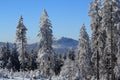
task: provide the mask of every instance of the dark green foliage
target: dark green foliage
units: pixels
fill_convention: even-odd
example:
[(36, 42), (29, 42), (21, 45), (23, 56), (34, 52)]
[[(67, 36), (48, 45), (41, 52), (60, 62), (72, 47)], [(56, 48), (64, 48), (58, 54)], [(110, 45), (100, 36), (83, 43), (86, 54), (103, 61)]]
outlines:
[(70, 58), (68, 59), (75, 60), (75, 53), (73, 49), (70, 49), (68, 57)]
[(55, 63), (54, 69), (55, 75), (59, 75), (61, 70), (62, 65), (63, 67), (64, 61), (61, 59), (57, 59), (56, 58)]
[(16, 44), (14, 44), (14, 48), (12, 50), (11, 59), (13, 67), (12, 67), (14, 71), (19, 71), (20, 67), (20, 63), (18, 58), (18, 54), (16, 46)]
[(20, 63), (20, 70), (25, 71), (29, 70), (29, 61), (30, 63), (29, 59), (29, 55), (26, 51), (23, 56), (25, 57), (23, 59), (25, 60), (21, 60)]
[(64, 53), (63, 59), (66, 60), (67, 58), (67, 53)]
[(1, 67), (5, 68), (8, 62), (8, 60), (10, 56), (10, 54), (9, 43), (5, 43), (7, 44), (2, 48), (2, 50), (3, 58), (2, 56), (3, 66)]
[(29, 70), (33, 70), (37, 69), (36, 56), (36, 52), (33, 50), (31, 50), (31, 53), (29, 55)]
[(7, 62), (6, 67), (9, 71), (13, 68), (12, 60), (12, 57), (10, 56), (8, 60), (8, 64)]

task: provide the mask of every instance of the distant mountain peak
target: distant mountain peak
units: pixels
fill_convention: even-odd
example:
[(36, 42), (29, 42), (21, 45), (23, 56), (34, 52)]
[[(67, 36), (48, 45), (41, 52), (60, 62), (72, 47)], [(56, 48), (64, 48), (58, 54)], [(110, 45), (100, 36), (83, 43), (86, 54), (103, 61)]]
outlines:
[[(63, 53), (63, 54), (68, 51), (71, 47), (74, 49), (76, 49), (78, 44), (78, 41), (71, 38), (63, 37), (59, 38), (60, 39), (56, 38), (53, 38), (53, 47), (56, 53), (61, 54), (59, 53)], [(39, 43), (34, 43), (32, 44), (28, 44), (27, 49), (29, 51), (33, 50), (31, 49), (37, 50), (38, 44)], [(0, 42), (0, 46), (1, 48), (4, 44), (5, 46), (5, 42)], [(12, 48), (13, 44), (11, 42), (10, 44), (10, 48)]]

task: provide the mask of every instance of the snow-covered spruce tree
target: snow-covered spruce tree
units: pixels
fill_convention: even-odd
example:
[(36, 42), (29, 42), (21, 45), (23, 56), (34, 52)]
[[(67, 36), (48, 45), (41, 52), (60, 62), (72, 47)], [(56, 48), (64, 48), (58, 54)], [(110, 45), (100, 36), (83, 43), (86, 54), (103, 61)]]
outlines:
[(38, 56), (37, 60), (38, 64), (38, 67), (41, 72), (42, 75), (45, 76), (49, 77), (53, 75), (54, 71), (53, 73), (54, 61), (54, 51), (52, 47), (52, 28), (51, 30), (52, 26), (50, 20), (48, 19), (48, 15), (45, 9), (44, 8), (43, 13), (40, 19), (40, 30), (38, 35), (40, 39), (39, 44)]
[(0, 55), (1, 65), (2, 68), (6, 68), (6, 66), (8, 62), (10, 55), (9, 43), (6, 43), (5, 46), (1, 47), (1, 51)]
[(63, 67), (64, 61), (62, 55), (63, 54), (55, 54), (55, 59), (54, 60), (55, 64), (54, 69), (55, 75), (59, 75), (61, 70), (62, 65)]
[(89, 41), (89, 37), (86, 31), (85, 26), (86, 25), (83, 25), (80, 31), (80, 36), (78, 50), (78, 56), (79, 66), (80, 70), (81, 80), (90, 80), (91, 74), (91, 57), (92, 55), (91, 54)]
[(63, 56), (64, 62), (67, 58), (67, 53), (65, 52)]
[(26, 64), (25, 66), (27, 59), (25, 53), (26, 55), (26, 46), (27, 42), (26, 33), (27, 29), (23, 23), (23, 19), (22, 16), (21, 16), (18, 23), (16, 33), (16, 40), (17, 50), (19, 55), (20, 67), (22, 70), (25, 70)]
[(12, 61), (12, 59), (11, 54), (6, 65), (6, 68), (10, 71), (11, 70), (13, 66)]
[(74, 48), (70, 48), (68, 55), (68, 58), (72, 60), (75, 60), (75, 53), (73, 49)]
[[(104, 66), (104, 76), (105, 78), (103, 79), (110, 80), (115, 80), (115, 74), (114, 70), (117, 60), (116, 55), (118, 51), (118, 49), (117, 45), (118, 39), (117, 34), (118, 36), (117, 29), (117, 25), (120, 21), (119, 14), (120, 16), (119, 12), (120, 14), (120, 4), (119, 0), (104, 0), (102, 4), (101, 10), (102, 12), (102, 21), (101, 23), (103, 28), (105, 29), (106, 33), (106, 43), (104, 51), (104, 54), (102, 58), (102, 62)], [(117, 73), (116, 75), (118, 75)]]
[(7, 44), (3, 47), (3, 62), (4, 60), (3, 68), (5, 68), (7, 64), (10, 57), (10, 53), (11, 55), (9, 47), (9, 43), (5, 43)]
[(0, 68), (3, 68), (3, 62), (4, 64), (3, 58), (4, 50), (2, 46), (0, 49)]
[[(120, 1), (118, 0), (113, 0), (113, 6), (112, 4), (113, 8), (113, 17), (114, 27), (112, 32), (113, 34), (113, 46), (114, 44), (113, 48), (114, 46), (113, 53), (115, 53), (116, 54), (117, 52), (116, 58), (117, 56), (117, 65), (115, 67), (115, 76), (117, 80), (119, 80), (120, 78), (120, 13), (119, 15), (120, 11)], [(117, 67), (117, 72), (116, 70)]]
[(78, 68), (76, 65), (77, 64), (76, 61), (72, 60), (68, 58), (67, 58), (64, 63), (63, 68), (62, 66), (61, 70), (58, 80), (81, 80), (83, 79), (80, 79), (80, 76), (79, 79), (78, 78), (79, 69)]
[(117, 46), (118, 46), (117, 59), (117, 64), (115, 68), (115, 73), (118, 80), (120, 79), (120, 23), (118, 23), (117, 26), (118, 37), (118, 41)]
[(58, 58), (62, 60), (63, 56), (62, 54), (58, 54)]
[(12, 56), (12, 62), (13, 68), (12, 66), (13, 71), (19, 71), (20, 69), (20, 63), (18, 57), (18, 53), (16, 44), (14, 42), (14, 45), (12, 51), (11, 58)]
[(120, 23), (118, 26), (118, 31), (117, 29), (118, 33), (118, 41), (117, 46), (118, 46), (117, 59), (117, 63), (115, 71), (116, 76), (118, 80), (120, 79)]
[(99, 80), (101, 75), (100, 76), (102, 69), (101, 68), (102, 64), (100, 63), (101, 55), (103, 55), (104, 51), (105, 43), (105, 39), (106, 35), (105, 37), (105, 31), (101, 26), (100, 21), (101, 23), (101, 16), (100, 12), (101, 14), (100, 10), (101, 4), (100, 0), (93, 0), (95, 1), (91, 2), (90, 7), (89, 15), (91, 18), (91, 25), (92, 33), (91, 42), (91, 46), (92, 58), (91, 58), (93, 65), (92, 64), (93, 68), (93, 71), (94, 69), (93, 75), (95, 79)]
[(34, 50), (32, 49), (29, 55), (29, 70), (33, 70), (37, 69), (36, 56), (36, 54)]

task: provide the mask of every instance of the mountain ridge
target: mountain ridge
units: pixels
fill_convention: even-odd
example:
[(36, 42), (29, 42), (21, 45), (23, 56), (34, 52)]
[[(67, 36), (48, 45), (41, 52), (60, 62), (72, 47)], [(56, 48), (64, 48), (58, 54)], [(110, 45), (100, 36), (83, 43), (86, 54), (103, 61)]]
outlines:
[[(53, 45), (52, 45), (55, 51), (55, 53), (62, 54), (64, 54), (66, 51), (66, 54), (71, 47), (74, 49), (77, 49), (78, 41), (71, 38), (63, 37), (59, 38), (61, 39), (55, 39), (54, 37), (53, 41)], [(30, 44), (27, 45), (27, 50), (29, 51), (33, 50), (31, 49), (37, 50), (38, 46), (38, 42)], [(0, 47), (4, 46), (6, 42), (0, 42)], [(10, 46), (10, 49), (12, 49), (13, 45), (13, 43), (10, 43), (8, 42)]]

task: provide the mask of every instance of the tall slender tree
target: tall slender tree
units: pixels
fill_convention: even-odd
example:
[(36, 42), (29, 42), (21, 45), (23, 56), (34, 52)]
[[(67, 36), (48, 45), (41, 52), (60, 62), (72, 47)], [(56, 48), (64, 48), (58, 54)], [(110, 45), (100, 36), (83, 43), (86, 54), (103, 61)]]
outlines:
[(91, 57), (92, 55), (90, 49), (89, 37), (86, 31), (84, 23), (80, 31), (80, 36), (78, 50), (79, 66), (80, 70), (81, 80), (89, 80), (91, 76), (91, 70), (92, 72), (91, 67)]
[(101, 70), (100, 67), (101, 69), (100, 59), (100, 55), (102, 55), (104, 50), (105, 44), (105, 32), (106, 31), (102, 30), (100, 22), (101, 22), (101, 17), (100, 12), (101, 14), (100, 9), (101, 4), (100, 0), (93, 0), (95, 1), (91, 2), (90, 7), (89, 16), (90, 16), (92, 20), (91, 21), (92, 36), (91, 39), (91, 47), (92, 57), (91, 61), (92, 59), (94, 74), (93, 74), (95, 78), (95, 79), (99, 80), (100, 78), (100, 74)]
[(102, 28), (103, 26), (106, 32), (106, 42), (104, 52), (104, 54), (102, 58), (102, 62), (104, 66), (104, 75), (106, 80), (115, 80), (115, 74), (114, 70), (117, 60), (116, 55), (118, 50), (117, 47), (118, 49), (117, 44), (118, 40), (117, 35), (117, 28), (116, 23), (117, 25), (120, 19), (119, 18), (120, 3), (119, 0), (104, 0), (102, 4), (101, 10), (102, 12), (102, 22), (101, 20)]
[[(117, 65), (116, 66), (118, 67), (118, 71), (116, 71), (120, 73), (120, 60), (119, 62), (120, 59), (120, 55), (119, 57), (120, 53), (120, 13), (119, 15), (120, 11), (120, 1), (118, 0), (113, 0), (113, 18), (114, 22), (113, 20), (114, 24), (113, 26), (114, 26), (112, 33), (113, 33), (113, 46), (111, 47), (114, 47), (113, 52), (114, 54), (115, 52), (115, 57), (113, 57), (112, 60), (114, 63), (114, 58), (117, 60)], [(115, 71), (115, 78), (119, 80), (120, 78), (120, 74), (117, 74)], [(113, 65), (115, 64), (111, 64)], [(113, 54), (113, 56), (114, 56), (114, 55)], [(115, 62), (116, 62), (116, 61), (115, 60)]]
[(21, 66), (20, 65), (21, 69), (25, 70), (23, 69), (25, 69), (25, 65), (26, 59), (27, 59), (25, 53), (26, 55), (26, 46), (27, 42), (26, 33), (27, 29), (23, 23), (23, 19), (22, 16), (21, 16), (18, 23), (16, 33), (16, 38), (17, 52), (18, 50), (20, 64)]
[(51, 30), (52, 26), (50, 20), (48, 19), (48, 15), (46, 10), (44, 8), (43, 13), (40, 19), (41, 20), (40, 23), (40, 30), (38, 35), (40, 39), (39, 44), (39, 48), (37, 61), (39, 65), (39, 69), (40, 69), (42, 75), (47, 76), (51, 76), (53, 74), (54, 60), (54, 52), (52, 46), (52, 28)]
[(120, 79), (120, 22), (118, 25), (118, 31), (117, 29), (118, 33), (118, 41), (117, 46), (118, 46), (117, 59), (117, 63), (115, 73), (118, 80)]

